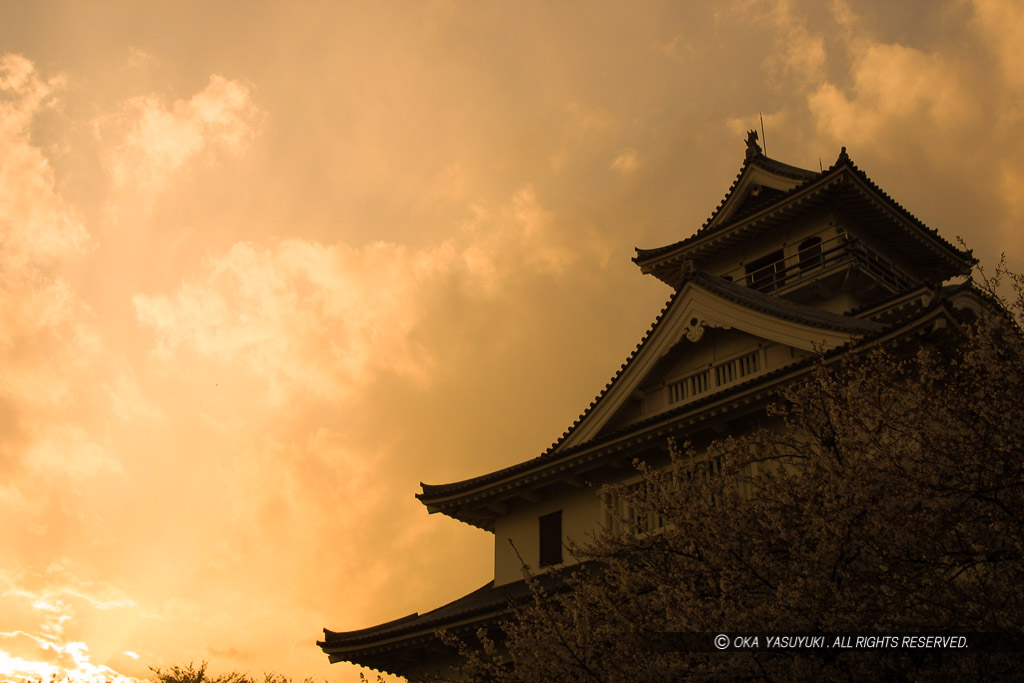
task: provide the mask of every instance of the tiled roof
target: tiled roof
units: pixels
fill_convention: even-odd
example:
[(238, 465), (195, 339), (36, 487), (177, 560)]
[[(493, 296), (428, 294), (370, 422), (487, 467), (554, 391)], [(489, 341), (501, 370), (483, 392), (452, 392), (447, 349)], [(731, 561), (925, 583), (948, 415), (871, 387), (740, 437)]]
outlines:
[[(641, 341), (590, 405), (554, 443), (540, 456), (497, 471), (462, 481), (438, 485), (421, 484), (422, 492), (416, 496), (421, 499), (456, 493), (527, 470), (546, 462), (590, 446), (597, 440), (610, 439), (622, 432), (636, 429), (653, 420), (660, 420), (707, 404), (794, 369), (793, 365), (763, 375), (671, 410), (627, 426), (615, 432), (602, 433), (599, 438), (584, 442), (564, 451), (557, 450), (569, 436), (596, 407), (639, 354), (683, 290), (675, 291)], [(871, 321), (832, 313), (763, 293), (728, 281), (695, 268), (689, 277), (698, 285), (729, 300), (752, 309), (773, 314), (780, 318), (820, 328), (865, 335), (872, 335), (882, 333), (888, 326)]]
[[(831, 178), (842, 172), (852, 173), (878, 198), (932, 238), (951, 258), (972, 263), (974, 259), (970, 252), (957, 249), (905, 209), (882, 190), (854, 164), (843, 147), (835, 163), (823, 172), (815, 172), (793, 166), (756, 154), (745, 160), (742, 168), (723, 200), (700, 230), (689, 238), (667, 246), (649, 250), (638, 249), (634, 262), (646, 261), (667, 253), (743, 219), (747, 212), (743, 206), (740, 217), (734, 216), (727, 221), (712, 224), (739, 184), (745, 172), (755, 166), (802, 182), (789, 191), (772, 195), (780, 205), (792, 195), (819, 184), (824, 187)], [(821, 328), (868, 335), (882, 333), (878, 323), (859, 318), (828, 313), (756, 291), (697, 270), (690, 278), (710, 291), (741, 305), (788, 320)], [(559, 451), (566, 439), (595, 408), (651, 338), (684, 285), (679, 285), (640, 342), (595, 399), (562, 435), (540, 456), (497, 471), (462, 481), (437, 485), (421, 484), (422, 490), (417, 496), (421, 501), (454, 494), (534, 468), (544, 463), (594, 445), (596, 441), (611, 438), (613, 434), (603, 433), (596, 438)], [(662, 419), (681, 410), (689, 410), (711, 400), (718, 400), (750, 384), (743, 383), (649, 419)], [(755, 382), (765, 381), (773, 372), (750, 381)], [(631, 425), (627, 429), (637, 428), (642, 422)], [(907, 292), (900, 292), (892, 298), (897, 298)], [(766, 208), (759, 204), (756, 210)]]
[[(393, 638), (423, 634), (430, 634), (451, 624), (478, 616), (488, 618), (507, 612), (511, 607), (532, 595), (530, 585), (523, 580), (496, 587), (490, 582), (478, 589), (447, 604), (423, 614), (415, 613), (402, 618), (363, 629), (338, 633), (324, 628), (324, 640), (317, 643), (322, 649), (328, 650), (344, 648), (345, 652), (355, 652), (359, 646), (371, 646)], [(557, 590), (564, 586), (564, 580), (557, 572), (542, 574), (534, 577), (540, 589), (544, 591)]]
[[(750, 167), (757, 166), (784, 176), (804, 181), (791, 190), (785, 192), (771, 188), (766, 197), (779, 201), (806, 185), (809, 181), (817, 179), (824, 174), (786, 164), (759, 153), (745, 159), (739, 172), (719, 204), (697, 232), (690, 237), (665, 246), (648, 249), (636, 248), (637, 254), (633, 261), (645, 260), (671, 251), (693, 240), (710, 232), (709, 227), (723, 209)], [(732, 223), (748, 215), (756, 207), (752, 205), (746, 210), (727, 221), (715, 226), (715, 230)], [(766, 205), (759, 201), (756, 208)]]
[(842, 147), (841, 152), (835, 164), (824, 173), (829, 174), (842, 167), (848, 168), (870, 188), (907, 219), (931, 236), (935, 240), (953, 254), (968, 261), (972, 265), (977, 262), (970, 250), (961, 250), (943, 238), (936, 229), (929, 227), (878, 186), (851, 160), (846, 151), (846, 147)]
[(516, 472), (528, 469), (543, 460), (547, 459), (584, 417), (591, 412), (611, 387), (634, 360), (664, 319), (666, 313), (679, 295), (679, 291), (674, 291), (650, 327), (622, 365), (584, 412), (541, 456), (491, 473), (458, 482), (436, 485), (421, 483), (422, 493), (416, 494), (417, 498), (421, 499), (458, 491)]
[(805, 181), (788, 191), (777, 195), (777, 203), (781, 203), (791, 196), (820, 183), (824, 187), (829, 179), (846, 169), (858, 178), (892, 209), (928, 235), (952, 256), (975, 263), (971, 253), (959, 249), (941, 237), (936, 230), (927, 226), (873, 182), (861, 169), (854, 164), (843, 147), (835, 163), (826, 170), (818, 173), (787, 165), (759, 155), (745, 161), (742, 169), (723, 200), (708, 220), (691, 236), (671, 244), (651, 249), (637, 248), (633, 261), (638, 264), (652, 260), (692, 243), (710, 234), (717, 233), (749, 216), (752, 211), (743, 211), (727, 220), (711, 225), (737, 186), (749, 166), (755, 164)]
[(706, 289), (722, 297), (751, 309), (767, 313), (779, 318), (823, 329), (863, 334), (880, 331), (881, 326), (870, 321), (830, 312), (761, 292), (749, 287), (731, 282), (702, 270), (696, 270), (689, 278)]
[[(745, 159), (740, 171), (724, 197), (708, 219), (702, 224), (702, 229), (706, 229), (716, 218), (724, 207), (735, 190), (747, 169), (752, 166), (757, 166), (777, 174), (797, 180), (809, 181), (819, 177), (823, 174), (787, 164), (763, 155), (759, 153)], [(786, 193), (776, 191), (781, 195)]]

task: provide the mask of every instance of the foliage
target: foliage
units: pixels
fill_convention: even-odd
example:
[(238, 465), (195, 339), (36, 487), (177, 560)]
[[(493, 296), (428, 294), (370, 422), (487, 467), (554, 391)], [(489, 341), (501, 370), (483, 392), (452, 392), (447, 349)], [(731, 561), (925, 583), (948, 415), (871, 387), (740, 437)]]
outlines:
[[(1024, 344), (1019, 325), (1024, 316), (1022, 279), (1001, 267), (980, 286), (990, 309), (922, 345), (877, 347), (818, 360), (806, 382), (786, 388), (760, 428), (748, 434), (715, 442), (702, 451), (672, 446), (670, 467), (641, 468), (644, 485), (615, 491), (639, 511), (659, 514), (666, 525), (649, 533), (603, 533), (590, 544), (573, 550), (584, 564), (566, 574), (567, 591), (545, 595), (531, 577), (536, 597), (505, 624), (501, 647), (483, 636), (481, 648), (462, 644), (462, 675), (472, 680), (675, 680), (682, 677), (744, 679), (823, 679), (969, 677), (1008, 677), (1023, 664), (1019, 652), (911, 655), (898, 651), (801, 655), (764, 652), (680, 652), (652, 644), (652, 633), (823, 633), (1020, 632), (1024, 619), (1024, 432)], [(704, 464), (719, 457), (721, 473), (710, 477)], [(1009, 302), (996, 292), (1008, 280), (1015, 293)]]
[[(150, 667), (156, 678), (157, 683), (261, 683), (261, 679), (249, 675), (235, 672), (214, 676), (207, 675), (207, 661), (197, 666), (190, 662), (186, 667), (174, 666), (165, 669)], [(271, 673), (265, 673), (262, 679), (262, 683), (291, 683), (291, 679), (279, 674)], [(312, 679), (305, 679), (304, 683), (312, 683)]]

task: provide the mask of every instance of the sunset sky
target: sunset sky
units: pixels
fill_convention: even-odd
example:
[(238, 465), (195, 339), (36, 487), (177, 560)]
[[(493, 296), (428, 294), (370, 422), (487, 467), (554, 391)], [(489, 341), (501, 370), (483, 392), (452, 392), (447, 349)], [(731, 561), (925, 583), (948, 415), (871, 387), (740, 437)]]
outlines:
[(656, 247), (691, 235), (712, 212), (741, 167), (746, 129), (765, 126), (767, 155), (806, 168), (829, 167), (845, 144), (854, 162), (905, 207), (951, 241), (960, 235), (990, 267), (1004, 251), (1011, 266), (1024, 269), (1024, 5), (1015, 0), (587, 2), (33, 2), (2, 0), (0, 50), (0, 681), (51, 675), (144, 677), (149, 669), (209, 660), (211, 669), (354, 681), (356, 668), (329, 664), (315, 644), (324, 627), (346, 631), (434, 608), (482, 585), (492, 577), (492, 536), (424, 509), (413, 497), (421, 482), (446, 483), (491, 471), (541, 454), (593, 399), (653, 321), (670, 291), (629, 262), (635, 246)]

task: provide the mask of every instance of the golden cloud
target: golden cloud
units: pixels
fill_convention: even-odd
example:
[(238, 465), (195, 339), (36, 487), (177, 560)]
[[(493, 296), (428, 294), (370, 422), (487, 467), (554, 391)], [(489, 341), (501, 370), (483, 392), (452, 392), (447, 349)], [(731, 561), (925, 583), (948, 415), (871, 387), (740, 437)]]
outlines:
[(458, 237), (420, 248), (380, 241), (357, 247), (341, 243), (326, 245), (315, 241), (290, 239), (263, 246), (239, 241), (219, 257), (209, 258), (199, 279), (186, 281), (170, 296), (136, 295), (134, 301), (139, 323), (156, 331), (156, 355), (166, 361), (185, 349), (241, 367), (263, 379), (273, 403), (279, 405), (301, 394), (324, 400), (343, 400), (381, 374), (396, 375), (422, 385), (435, 372), (434, 351), (419, 341), (414, 333), (450, 282), (472, 299), (499, 296), (503, 283), (525, 272), (559, 272), (575, 261), (575, 253), (552, 229), (551, 220), (530, 188), (523, 188), (502, 205), (473, 204), (473, 217), (460, 226)]
[(145, 95), (132, 98), (123, 103), (117, 114), (99, 118), (93, 123), (96, 133), (108, 146), (104, 159), (116, 188), (152, 196), (164, 189), (189, 163), (198, 160), (211, 160), (218, 153), (237, 153), (255, 137), (261, 118), (261, 112), (252, 100), (250, 88), (242, 82), (213, 75), (205, 88), (186, 100), (177, 100), (169, 104), (159, 95)]

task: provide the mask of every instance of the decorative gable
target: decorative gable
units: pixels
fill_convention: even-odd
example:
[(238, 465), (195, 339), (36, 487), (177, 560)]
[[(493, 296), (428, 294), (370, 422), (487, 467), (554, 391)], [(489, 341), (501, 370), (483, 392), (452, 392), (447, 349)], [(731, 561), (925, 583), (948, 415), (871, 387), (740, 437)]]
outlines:
[[(705, 224), (706, 230), (753, 213), (759, 209), (777, 202), (790, 191), (819, 175), (812, 172), (784, 165), (762, 156), (756, 156), (745, 164), (733, 186), (711, 218)], [(788, 170), (783, 172), (783, 166)]]
[[(641, 417), (725, 387), (748, 375), (760, 374), (771, 365), (764, 350), (771, 346), (783, 347), (787, 351), (778, 357), (792, 358), (836, 348), (883, 328), (878, 323), (836, 314), (774, 297), (697, 270), (690, 263), (685, 283), (670, 301), (657, 325), (604, 391), (558, 445), (555, 451), (567, 449), (595, 438), (605, 429), (633, 414)], [(667, 363), (663, 359), (683, 355), (682, 365)], [(652, 398), (652, 391), (662, 387), (666, 394)], [(692, 372), (686, 372), (686, 355), (690, 353)], [(702, 340), (713, 329), (715, 339)], [(731, 336), (722, 335), (726, 331), (736, 331)]]
[(895, 254), (914, 263), (919, 275), (914, 284), (922, 282), (938, 283), (957, 275), (968, 274), (974, 261), (972, 255), (953, 246), (902, 207), (870, 180), (851, 160), (844, 147), (835, 163), (826, 170), (818, 172), (798, 168), (763, 156), (755, 144), (722, 202), (705, 224), (692, 236), (671, 244), (651, 249), (638, 249), (634, 261), (641, 269), (675, 288), (680, 287), (679, 268), (685, 260), (692, 260), (702, 267), (711, 268), (710, 263), (723, 255), (734, 254), (752, 241), (773, 235), (814, 212), (834, 212), (855, 239), (882, 245), (885, 259)]

